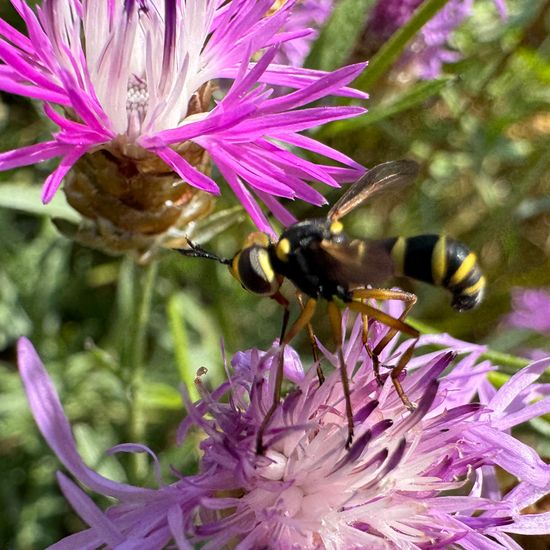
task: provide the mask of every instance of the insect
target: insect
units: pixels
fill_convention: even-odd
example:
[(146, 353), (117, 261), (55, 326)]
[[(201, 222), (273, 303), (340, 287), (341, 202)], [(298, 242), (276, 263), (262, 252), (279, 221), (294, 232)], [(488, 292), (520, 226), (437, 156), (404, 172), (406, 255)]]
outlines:
[[(466, 245), (443, 235), (423, 235), (375, 240), (369, 239), (353, 239), (347, 236), (340, 220), (359, 205), (380, 193), (397, 193), (416, 178), (419, 170), (416, 162), (409, 160), (396, 160), (377, 165), (346, 190), (324, 218), (306, 219), (287, 227), (276, 242), (272, 242), (266, 233), (254, 232), (247, 237), (241, 249), (230, 259), (221, 258), (190, 242), (189, 248), (179, 250), (183, 255), (212, 259), (229, 266), (231, 272), (244, 288), (253, 293), (274, 298), (286, 308), (280, 342), (287, 345), (304, 327), (312, 331), (310, 323), (319, 299), (327, 300), (330, 322), (340, 361), (340, 371), (345, 398), (348, 427), (347, 448), (351, 445), (353, 437), (353, 417), (348, 377), (341, 350), (341, 313), (334, 300), (338, 299), (363, 316), (363, 343), (373, 362), (376, 379), (381, 383), (379, 355), (398, 331), (413, 337), (412, 343), (400, 357), (390, 374), (397, 393), (407, 408), (414, 408), (402, 388), (399, 377), (411, 357), (419, 336), (418, 331), (404, 321), (416, 301), (415, 294), (399, 290), (379, 288), (380, 284), (397, 274), (443, 287), (452, 293), (452, 307), (460, 311), (476, 307), (482, 299), (486, 283), (475, 254)], [(284, 278), (289, 279), (308, 299), (296, 320), (287, 331), (289, 313), (288, 302), (279, 291)], [(280, 401), (283, 370), (282, 360), (278, 368), (274, 398), (257, 435), (257, 452), (262, 454), (264, 432)], [(368, 304), (369, 300), (398, 300), (404, 303), (403, 314), (395, 318)], [(367, 339), (368, 319), (374, 319), (389, 327), (388, 333), (371, 349)], [(318, 370), (320, 382), (324, 379)]]

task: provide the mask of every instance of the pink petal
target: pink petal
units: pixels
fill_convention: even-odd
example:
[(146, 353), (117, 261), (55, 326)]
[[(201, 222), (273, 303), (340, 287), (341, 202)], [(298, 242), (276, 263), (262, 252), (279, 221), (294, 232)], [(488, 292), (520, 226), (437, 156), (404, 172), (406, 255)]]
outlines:
[(491, 423), (494, 427), (500, 430), (506, 430), (514, 426), (527, 422), (532, 419), (541, 416), (550, 412), (550, 397), (546, 398), (529, 405), (524, 406), (521, 410), (501, 416)]
[(88, 151), (90, 147), (74, 147), (73, 150), (62, 159), (57, 169), (48, 176), (44, 183), (42, 193), (42, 201), (45, 205), (50, 202), (66, 174), (78, 160), (82, 156)]
[(25, 338), (20, 338), (17, 345), (19, 368), (31, 410), (40, 431), (48, 444), (68, 470), (83, 483), (99, 493), (108, 495), (118, 498), (139, 497), (145, 494), (155, 494), (152, 490), (138, 488), (130, 485), (114, 482), (98, 474), (86, 466), (77, 452), (76, 445), (70, 426), (56, 392), (41, 361), (29, 340)]
[(353, 80), (364, 70), (365, 63), (354, 65), (349, 65), (331, 73), (326, 74), (313, 83), (297, 91), (266, 101), (262, 107), (261, 113), (269, 113), (292, 109), (311, 103), (334, 93), (345, 84)]
[(333, 121), (357, 116), (366, 112), (365, 108), (359, 107), (317, 107), (285, 113), (267, 115), (243, 122), (231, 132), (231, 139), (234, 141), (255, 139), (270, 136), (276, 137), (278, 133), (297, 132), (312, 128)]
[(297, 220), (286, 208), (279, 203), (277, 199), (270, 195), (257, 190), (256, 193), (279, 222), (284, 226), (288, 226), (296, 222)]
[(204, 174), (200, 172), (190, 164), (180, 155), (169, 147), (154, 148), (154, 152), (188, 184), (195, 187), (216, 195), (220, 194), (219, 188), (213, 180)]
[(93, 529), (88, 529), (78, 533), (68, 536), (48, 547), (47, 550), (73, 550), (77, 548), (80, 550), (97, 550), (99, 544), (95, 533)]
[(160, 462), (156, 454), (148, 447), (144, 445), (140, 444), (132, 444), (129, 443), (125, 444), (119, 444), (114, 446), (105, 452), (108, 455), (112, 455), (119, 452), (140, 453), (147, 453), (153, 460), (153, 465), (155, 474), (155, 478), (158, 485), (161, 486), (163, 485), (161, 471)]
[(5, 152), (0, 154), (0, 169), (5, 170), (17, 167), (29, 165), (44, 161), (70, 152), (73, 148), (72, 146), (58, 143), (57, 141), (49, 141)]
[(547, 487), (550, 483), (550, 467), (543, 462), (534, 450), (513, 437), (505, 433), (494, 429), (488, 426), (472, 426), (469, 431), (472, 437), (478, 440), (481, 445), (489, 445), (495, 449), (495, 451), (487, 454), (487, 459), (509, 472), (522, 481), (526, 481), (538, 488)]
[(550, 358), (546, 358), (535, 362), (513, 375), (498, 391), (494, 398), (488, 403), (488, 407), (497, 413), (503, 412), (519, 394), (519, 393), (527, 388), (540, 377), (540, 376), (550, 365)]
[(514, 518), (514, 524), (502, 527), (502, 530), (510, 533), (530, 535), (547, 535), (550, 531), (550, 512), (544, 512), (546, 513), (534, 514), (523, 514)]
[(0, 90), (10, 93), (59, 104), (65, 106), (70, 106), (70, 102), (65, 94), (49, 90), (43, 87), (20, 83), (18, 78), (13, 78), (8, 76), (9, 68), (3, 65), (0, 69)]
[(184, 518), (180, 506), (176, 505), (171, 507), (168, 512), (167, 516), (169, 528), (173, 538), (177, 545), (178, 550), (192, 550), (193, 546), (185, 539), (184, 534)]
[(252, 104), (246, 104), (237, 110), (233, 110), (226, 112), (221, 108), (217, 108), (210, 112), (205, 119), (195, 122), (188, 123), (178, 128), (163, 131), (158, 133), (153, 136), (142, 136), (138, 141), (140, 145), (147, 149), (152, 149), (167, 144), (183, 142), (183, 141), (210, 134), (220, 133), (225, 130), (234, 126), (242, 121), (250, 117), (253, 112), (257, 111), (257, 107)]
[(105, 544), (112, 547), (117, 547), (125, 539), (118, 529), (86, 494), (63, 474), (60, 471), (57, 476), (61, 489), (64, 495), (73, 508), (83, 520), (87, 524), (93, 528), (98, 540)]
[(303, 149), (309, 150), (346, 165), (357, 169), (357, 179), (363, 175), (366, 171), (364, 167), (346, 155), (335, 149), (304, 135), (298, 134), (292, 134), (284, 135), (278, 135), (278, 140), (282, 141)]
[(225, 160), (218, 156), (211, 150), (211, 154), (222, 174), (235, 194), (249, 214), (259, 230), (274, 235), (272, 228), (257, 202), (235, 174), (231, 168), (226, 164)]
[[(290, 67), (286, 65), (271, 64), (267, 70), (260, 76), (259, 81), (267, 84), (298, 89), (302, 88), (314, 82), (326, 73), (323, 71), (294, 67)], [(368, 94), (359, 90), (347, 87), (343, 87), (332, 94), (336, 96), (364, 99), (368, 99)], [(232, 68), (223, 68), (218, 76), (225, 78), (234, 78), (237, 71), (233, 66)]]

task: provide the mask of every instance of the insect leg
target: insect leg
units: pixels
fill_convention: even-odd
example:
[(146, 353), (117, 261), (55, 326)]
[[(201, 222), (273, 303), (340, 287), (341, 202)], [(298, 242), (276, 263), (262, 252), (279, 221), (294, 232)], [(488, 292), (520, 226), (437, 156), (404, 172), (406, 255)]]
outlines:
[(306, 303), (302, 311), (299, 316), (286, 334), (282, 341), (283, 344), (287, 344), (301, 331), (309, 324), (314, 314), (317, 303), (316, 299), (310, 298)]
[[(406, 395), (398, 378), (412, 356), (413, 351), (419, 337), (419, 332), (399, 318), (395, 318), (369, 305), (356, 300), (353, 300), (347, 305), (353, 310), (377, 320), (387, 326), (391, 329), (388, 334), (392, 334), (388, 342), (398, 331), (411, 336), (415, 339), (410, 346), (401, 357), (396, 367), (391, 372), (392, 381), (397, 392), (401, 400), (408, 409), (412, 410), (414, 407)], [(387, 343), (380, 349), (378, 344), (373, 351), (373, 364), (377, 359), (377, 355)], [(362, 290), (354, 291), (353, 296), (355, 296), (355, 291), (360, 299), (364, 292), (372, 289), (364, 289)], [(398, 293), (401, 291), (387, 291), (379, 290), (382, 292), (394, 292)], [(412, 306), (406, 308), (407, 312)], [(386, 336), (381, 342), (386, 339)]]
[(281, 331), (281, 334), (279, 342), (282, 342), (285, 334), (288, 323), (290, 311), (289, 308), (289, 301), (282, 295), (280, 291), (276, 291), (270, 298), (276, 301), (280, 305), (284, 308), (285, 312), (283, 319), (283, 323)]
[[(322, 385), (325, 379), (324, 374), (320, 366), (320, 357), (312, 325), (311, 323), (308, 323), (306, 327), (311, 346), (314, 363), (317, 365), (316, 370), (319, 382), (319, 385)], [(297, 292), (297, 300), (303, 312), (305, 307), (302, 295), (300, 292)]]
[(285, 308), (283, 323), (280, 340), (280, 347), (281, 345), (279, 360), (277, 368), (273, 401), (262, 422), (258, 430), (256, 437), (256, 453), (261, 456), (264, 452), (263, 437), (268, 424), (278, 406), (280, 401), (284, 370), (284, 347), (310, 322), (315, 310), (316, 304), (316, 300), (310, 298), (299, 316), (287, 332), (286, 329), (289, 318), (289, 313), (288, 304)]
[(354, 430), (353, 412), (350, 392), (348, 374), (343, 355), (341, 341), (342, 343), (342, 331), (341, 327), (342, 319), (340, 309), (333, 301), (328, 301), (328, 310), (331, 327), (336, 346), (336, 351), (338, 355), (341, 379), (345, 401), (346, 414), (348, 426), (348, 435), (345, 446), (348, 450), (353, 440)]
[[(403, 301), (405, 305), (404, 309), (398, 319), (404, 321), (410, 311), (418, 299), (415, 294), (410, 293), (398, 290), (388, 289), (355, 289), (352, 294), (352, 299), (369, 300), (367, 299), (384, 300), (396, 300)], [(391, 328), (388, 332), (378, 343), (372, 353), (378, 356), (400, 329)]]
[(368, 315), (361, 313), (362, 321), (362, 339), (363, 345), (366, 351), (371, 359), (373, 363), (373, 369), (376, 380), (379, 386), (383, 386), (383, 381), (380, 374), (380, 363), (378, 357), (374, 355), (373, 351), (368, 341)]

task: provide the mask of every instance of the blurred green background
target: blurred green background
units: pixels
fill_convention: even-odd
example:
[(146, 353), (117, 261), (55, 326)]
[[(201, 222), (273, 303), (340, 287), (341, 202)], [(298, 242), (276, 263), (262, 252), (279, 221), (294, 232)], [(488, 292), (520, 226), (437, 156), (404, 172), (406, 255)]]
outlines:
[[(69, 215), (60, 193), (53, 206), (44, 209), (39, 201), (40, 185), (52, 168), (47, 163), (0, 174), (0, 460), (1, 482), (0, 548), (40, 548), (83, 526), (64, 501), (54, 479), (60, 464), (42, 440), (31, 417), (15, 365), (15, 342), (21, 334), (30, 337), (55, 381), (86, 463), (114, 479), (126, 479), (126, 459), (105, 458), (104, 451), (141, 433), (144, 442), (161, 455), (165, 473), (170, 463), (183, 470), (193, 469), (197, 442), (191, 439), (180, 449), (174, 447), (174, 432), (183, 414), (178, 387), (202, 366), (209, 368), (208, 384), (215, 385), (224, 378), (220, 342), (223, 337), (228, 356), (239, 349), (268, 347), (278, 334), (282, 313), (277, 303), (246, 294), (222, 265), (185, 258), (166, 250), (155, 267), (141, 268), (128, 259), (110, 257), (72, 242), (59, 235), (49, 218)], [(421, 164), (422, 176), (403, 196), (400, 205), (381, 200), (356, 211), (345, 222), (350, 234), (373, 237), (441, 231), (460, 239), (478, 251), (489, 282), (487, 299), (477, 311), (459, 315), (449, 307), (449, 297), (441, 290), (400, 281), (420, 296), (413, 317), (459, 338), (486, 343), (498, 351), (514, 352), (517, 347), (545, 346), (542, 337), (505, 329), (500, 318), (509, 311), (511, 287), (550, 287), (550, 2), (509, 0), (509, 18), (503, 23), (496, 15), (492, 1), (477, 1), (474, 15), (453, 35), (452, 46), (462, 54), (460, 62), (446, 68), (443, 77), (433, 82), (404, 81), (387, 74), (370, 89), (369, 115), (358, 122), (342, 122), (325, 128), (317, 135), (368, 167), (392, 158), (414, 158)], [(37, 104), (4, 93), (0, 97), (0, 151), (45, 140), (50, 132)], [(209, 248), (230, 257), (253, 226), (236, 213), (236, 223), (207, 243)], [(150, 319), (146, 329), (139, 325), (142, 291), (148, 279), (152, 291)], [(143, 345), (144, 370), (137, 374), (128, 369), (136, 352), (131, 345), (138, 337)], [(297, 217), (320, 216), (320, 210), (304, 204), (290, 205)], [(219, 211), (234, 207), (237, 201), (227, 192), (216, 204)], [(531, 434), (531, 442), (549, 457), (543, 434)], [(18, 24), (6, 2), (1, 4), (0, 16)], [(295, 344), (307, 353), (308, 343), (302, 335)], [(142, 465), (132, 470), (135, 478), (148, 469)], [(332, 190), (327, 196), (332, 203), (339, 195)], [(326, 40), (317, 50), (332, 47)], [(318, 329), (323, 336), (323, 321), (319, 318)], [(141, 412), (136, 413), (136, 394)]]

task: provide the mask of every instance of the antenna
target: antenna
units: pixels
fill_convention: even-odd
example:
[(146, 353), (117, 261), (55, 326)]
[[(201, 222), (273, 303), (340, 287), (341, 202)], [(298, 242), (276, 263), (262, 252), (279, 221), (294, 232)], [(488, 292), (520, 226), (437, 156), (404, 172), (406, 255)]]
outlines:
[(209, 252), (203, 248), (199, 245), (186, 238), (187, 243), (189, 248), (174, 249), (183, 255), (189, 257), (195, 257), (209, 259), (225, 265), (231, 265), (232, 259), (222, 258), (213, 253)]

